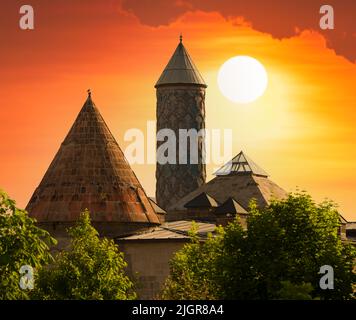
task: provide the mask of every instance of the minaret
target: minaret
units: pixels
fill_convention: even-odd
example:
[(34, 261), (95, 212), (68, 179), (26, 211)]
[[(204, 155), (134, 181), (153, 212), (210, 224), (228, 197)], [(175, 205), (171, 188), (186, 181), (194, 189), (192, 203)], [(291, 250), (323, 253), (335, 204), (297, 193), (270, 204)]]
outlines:
[[(197, 147), (198, 161), (190, 161), (189, 156), (190, 143), (188, 139), (186, 154), (188, 155), (188, 160), (186, 164), (179, 163), (179, 129), (196, 129), (198, 133), (200, 129), (205, 129), (205, 90), (207, 86), (188, 53), (182, 42), (182, 36), (180, 36), (180, 41), (174, 53), (160, 77), (155, 86), (156, 89), (157, 105), (156, 115), (157, 119), (157, 132), (162, 129), (169, 129), (173, 130), (176, 136), (176, 164), (159, 164), (157, 161), (156, 170), (156, 198), (158, 205), (167, 210), (179, 200), (186, 195), (200, 186), (205, 183), (206, 175), (205, 165), (202, 160), (203, 155), (202, 150), (204, 142), (203, 138), (196, 139)], [(157, 150), (159, 147), (164, 141), (157, 141)]]

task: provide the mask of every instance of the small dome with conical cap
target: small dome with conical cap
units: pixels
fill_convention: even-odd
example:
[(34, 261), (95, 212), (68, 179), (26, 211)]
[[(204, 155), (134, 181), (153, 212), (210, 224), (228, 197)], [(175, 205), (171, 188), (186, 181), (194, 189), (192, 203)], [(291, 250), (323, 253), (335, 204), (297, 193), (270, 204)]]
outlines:
[(182, 84), (189, 84), (202, 86), (207, 87), (202, 77), (182, 42), (182, 36), (180, 36), (180, 41), (175, 51), (161, 75), (155, 86), (156, 88), (163, 85)]
[(63, 142), (26, 208), (30, 215), (36, 218), (40, 223), (53, 222), (72, 222), (77, 220), (82, 210), (89, 209), (93, 222), (107, 222), (130, 223), (159, 224), (159, 220), (146, 194), (109, 129), (92, 99), (89, 91), (88, 97), (69, 132)]

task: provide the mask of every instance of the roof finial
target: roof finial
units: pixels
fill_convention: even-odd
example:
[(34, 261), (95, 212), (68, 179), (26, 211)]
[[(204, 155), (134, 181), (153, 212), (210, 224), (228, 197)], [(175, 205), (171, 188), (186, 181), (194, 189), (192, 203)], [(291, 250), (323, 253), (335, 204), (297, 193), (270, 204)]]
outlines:
[(88, 96), (89, 97), (91, 97), (91, 89), (89, 89), (87, 90)]
[(180, 38), (179, 36), (180, 43), (182, 43), (182, 39), (183, 37), (181, 32), (180, 34)]

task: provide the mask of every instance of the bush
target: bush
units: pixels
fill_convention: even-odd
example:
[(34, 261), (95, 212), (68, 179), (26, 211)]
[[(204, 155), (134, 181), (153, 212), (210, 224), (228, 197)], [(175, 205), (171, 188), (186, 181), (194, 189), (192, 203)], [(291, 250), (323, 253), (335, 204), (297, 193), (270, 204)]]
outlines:
[(49, 246), (57, 242), (50, 236), (48, 232), (39, 228), (35, 224), (36, 221), (28, 216), (27, 212), (16, 207), (15, 201), (11, 199), (2, 191), (0, 191), (0, 299), (29, 299), (30, 290), (22, 290), (19, 285), (21, 277), (20, 270), (21, 266), (28, 265), (32, 267), (36, 273), (41, 270), (43, 266), (53, 261), (53, 259), (49, 252)]
[[(334, 203), (327, 201), (317, 204), (305, 193), (289, 194), (286, 199), (272, 202), (264, 209), (259, 209), (253, 201), (250, 206), (247, 230), (243, 230), (238, 219), (219, 232), (217, 237), (212, 238), (200, 245), (196, 238), (175, 255), (171, 263), (171, 272), (165, 286), (163, 298), (179, 299), (280, 299), (282, 294), (287, 299), (286, 291), (305, 291), (301, 294), (292, 296), (301, 298), (318, 297), (325, 299), (348, 299), (354, 297), (352, 287), (355, 282), (355, 275), (353, 269), (356, 256), (355, 249), (351, 245), (343, 243), (338, 235), (339, 216)], [(334, 290), (322, 290), (319, 286), (320, 277), (319, 270), (322, 265), (331, 265), (334, 270)]]
[(33, 298), (42, 299), (59, 299), (63, 300), (68, 299), (92, 299), (99, 300), (103, 299), (107, 300), (118, 299), (134, 299), (136, 296), (133, 290), (133, 284), (125, 273), (126, 262), (124, 260), (123, 253), (119, 251), (118, 246), (111, 240), (105, 238), (100, 239), (97, 232), (91, 224), (89, 212), (85, 211), (81, 215), (77, 224), (68, 231), (71, 238), (71, 243), (69, 249), (59, 253), (55, 259), (55, 263), (40, 272), (39, 277)]

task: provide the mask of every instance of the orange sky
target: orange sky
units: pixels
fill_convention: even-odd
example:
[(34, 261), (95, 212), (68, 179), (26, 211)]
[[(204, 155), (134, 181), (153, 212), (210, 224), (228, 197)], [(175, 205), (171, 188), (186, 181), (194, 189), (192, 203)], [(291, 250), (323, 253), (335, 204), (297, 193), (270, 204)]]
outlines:
[[(356, 194), (356, 110), (356, 64), (327, 46), (326, 38), (318, 30), (305, 29), (288, 38), (276, 39), (269, 33), (254, 29), (254, 23), (243, 17), (224, 17), (221, 12), (210, 10), (195, 10), (184, 12), (167, 23), (155, 26), (143, 23), (133, 12), (124, 10), (119, 1), (86, 1), (87, 6), (71, 4), (67, 1), (31, 1), (35, 10), (35, 31), (23, 31), (18, 28), (18, 10), (22, 2), (8, 1), (1, 11), (0, 37), (1, 41), (0, 59), (1, 63), (0, 94), (1, 98), (0, 117), (1, 146), (0, 151), (0, 186), (23, 207), (40, 181), (84, 102), (87, 88), (92, 88), (94, 100), (123, 150), (127, 145), (123, 138), (125, 131), (131, 128), (146, 129), (146, 120), (155, 120), (155, 90), (153, 86), (177, 45), (179, 33), (183, 33), (185, 45), (208, 85), (206, 100), (207, 128), (232, 128), (234, 137), (233, 153), (243, 150), (269, 173), (272, 179), (288, 191), (293, 191), (297, 186), (308, 191), (319, 201), (326, 197), (333, 199), (340, 205), (340, 210), (346, 219), (356, 220), (356, 205), (353, 198)], [(223, 62), (235, 55), (250, 55), (264, 64), (269, 76), (269, 85), (263, 97), (247, 106), (230, 103), (219, 91), (216, 83), (217, 71)], [(133, 165), (135, 172), (149, 195), (154, 195), (155, 182), (153, 165)], [(209, 165), (207, 169), (210, 179), (213, 167)]]

